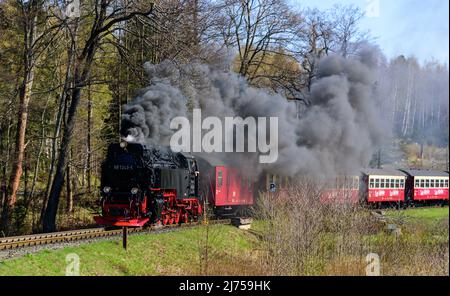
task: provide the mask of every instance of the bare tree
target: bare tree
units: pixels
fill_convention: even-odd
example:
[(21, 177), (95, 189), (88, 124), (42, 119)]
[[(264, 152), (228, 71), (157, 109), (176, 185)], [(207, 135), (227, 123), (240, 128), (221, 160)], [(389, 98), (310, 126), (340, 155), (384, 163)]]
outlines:
[(359, 8), (354, 5), (347, 5), (347, 6), (336, 4), (329, 13), (333, 32), (333, 39), (332, 50), (335, 52), (340, 54), (345, 57), (356, 53), (360, 46), (368, 40), (368, 33), (360, 31), (359, 22), (364, 16), (364, 12)]
[(300, 88), (305, 91), (309, 92), (312, 82), (314, 81), (318, 64), (321, 58), (332, 53), (341, 55), (345, 57), (356, 53), (361, 46), (368, 40), (368, 35), (359, 29), (359, 22), (363, 16), (363, 12), (358, 8), (351, 5), (349, 6), (335, 5), (331, 10), (323, 11), (316, 9), (306, 9), (301, 12), (303, 21), (297, 28), (295, 41), (293, 45), (297, 59), (301, 62), (303, 74), (299, 80)]
[(319, 60), (324, 56), (329, 54), (333, 36), (332, 25), (325, 13), (315, 9), (309, 9), (302, 12), (304, 21), (303, 22), (296, 32), (296, 56), (301, 62), (303, 74), (300, 82), (302, 89), (309, 91), (316, 74)]
[(238, 51), (238, 57), (236, 71), (246, 77), (251, 84), (258, 75), (261, 68), (269, 63), (267, 57), (270, 53), (281, 54), (277, 49), (282, 48), (287, 48), (288, 43), (292, 40), (294, 28), (300, 21), (297, 15), (292, 13), (285, 1), (281, 0), (225, 0), (222, 4), (222, 11), (221, 16), (217, 21), (218, 30), (222, 33), (222, 39), (227, 48)]

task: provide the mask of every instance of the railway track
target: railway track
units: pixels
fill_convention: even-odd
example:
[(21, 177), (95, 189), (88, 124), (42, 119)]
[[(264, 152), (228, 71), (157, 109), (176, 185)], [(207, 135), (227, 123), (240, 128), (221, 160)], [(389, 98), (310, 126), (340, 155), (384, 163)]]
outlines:
[[(0, 238), (0, 251), (5, 250), (11, 250), (24, 247), (44, 245), (52, 244), (56, 243), (69, 242), (87, 239), (117, 236), (122, 235), (123, 230), (121, 229), (107, 230), (103, 228), (92, 228), (90, 229), (86, 229), (48, 233), (29, 235), (17, 236)], [(192, 227), (200, 225), (202, 222), (193, 222), (179, 225), (153, 226), (141, 228), (128, 228), (128, 234), (139, 233), (143, 233), (158, 232), (163, 230)], [(231, 219), (224, 219), (222, 220), (213, 220), (207, 222), (210, 224), (231, 224)]]

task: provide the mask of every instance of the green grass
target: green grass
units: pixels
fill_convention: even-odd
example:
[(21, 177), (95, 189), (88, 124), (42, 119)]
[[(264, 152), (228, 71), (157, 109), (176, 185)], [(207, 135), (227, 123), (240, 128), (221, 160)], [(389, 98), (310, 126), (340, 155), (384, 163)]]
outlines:
[(418, 208), (410, 209), (399, 211), (391, 210), (393, 211), (387, 211), (386, 215), (393, 217), (403, 217), (416, 219), (439, 220), (449, 217), (449, 207), (433, 207), (431, 208)]
[[(164, 233), (130, 236), (127, 251), (122, 249), (120, 238), (110, 241), (105, 241), (54, 250), (45, 250), (18, 258), (10, 259), (0, 262), (0, 275), (64, 275), (67, 266), (66, 259), (67, 254), (76, 253), (80, 259), (80, 275), (162, 275), (169, 274), (190, 275), (201, 274), (202, 266), (206, 264), (207, 259), (204, 259), (206, 240), (206, 227), (202, 227)], [(209, 264), (216, 263), (221, 260), (233, 260), (233, 257), (242, 254), (251, 249), (251, 244), (248, 233), (231, 226), (218, 225), (209, 227), (208, 252)]]

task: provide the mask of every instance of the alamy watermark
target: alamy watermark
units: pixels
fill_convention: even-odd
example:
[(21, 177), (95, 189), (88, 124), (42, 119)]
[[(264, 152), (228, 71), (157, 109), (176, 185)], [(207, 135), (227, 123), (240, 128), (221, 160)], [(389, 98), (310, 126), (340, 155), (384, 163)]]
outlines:
[(366, 272), (366, 276), (380, 276), (380, 269), (381, 271), (380, 264), (380, 258), (378, 254), (374, 253), (369, 253), (366, 257), (366, 263), (367, 263), (365, 271)]
[[(240, 117), (224, 117), (223, 119), (213, 116), (207, 117), (202, 120), (200, 109), (193, 109), (192, 127), (188, 118), (184, 117), (176, 117), (171, 120), (170, 127), (173, 130), (177, 130), (172, 136), (170, 140), (170, 146), (173, 151), (178, 152), (205, 152), (209, 153), (216, 152), (241, 152), (260, 153), (259, 158), (259, 163), (274, 163), (278, 157), (278, 117), (248, 117), (244, 119)], [(203, 135), (202, 130), (209, 130)]]
[(66, 256), (65, 260), (67, 264), (66, 266), (65, 273), (66, 276), (79, 276), (80, 274), (80, 259), (77, 253), (71, 253), (67, 255)]

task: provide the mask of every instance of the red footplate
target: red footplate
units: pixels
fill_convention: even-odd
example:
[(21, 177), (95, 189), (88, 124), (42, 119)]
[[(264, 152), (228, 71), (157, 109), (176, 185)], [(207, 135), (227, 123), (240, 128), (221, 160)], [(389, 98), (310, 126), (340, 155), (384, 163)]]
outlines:
[(149, 218), (134, 218), (130, 219), (118, 218), (108, 218), (99, 216), (95, 216), (94, 219), (95, 220), (97, 224), (102, 225), (114, 226), (125, 227), (141, 227), (145, 225), (149, 220)]

